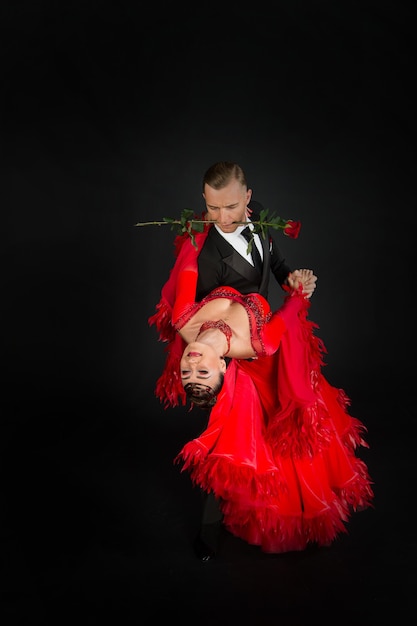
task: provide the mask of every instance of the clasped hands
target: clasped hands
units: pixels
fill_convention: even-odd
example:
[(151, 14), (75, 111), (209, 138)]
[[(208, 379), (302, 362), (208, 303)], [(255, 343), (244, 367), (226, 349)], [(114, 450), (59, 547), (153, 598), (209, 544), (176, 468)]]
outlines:
[(289, 286), (294, 289), (298, 289), (302, 285), (302, 291), (306, 298), (310, 298), (316, 288), (317, 276), (315, 276), (312, 270), (300, 269), (290, 273), (287, 280)]

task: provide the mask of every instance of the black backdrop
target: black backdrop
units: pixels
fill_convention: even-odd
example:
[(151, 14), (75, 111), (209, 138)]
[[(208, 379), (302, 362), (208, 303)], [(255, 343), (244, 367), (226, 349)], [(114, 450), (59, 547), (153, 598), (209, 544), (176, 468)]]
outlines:
[[(33, 551), (46, 551), (45, 538), (56, 528), (71, 523), (68, 553), (76, 550), (94, 522), (82, 519), (79, 491), (86, 482), (102, 492), (112, 489), (111, 469), (122, 455), (128, 465), (146, 467), (156, 445), (163, 447), (155, 461), (169, 465), (178, 448), (196, 428), (182, 409), (164, 412), (152, 392), (163, 363), (163, 348), (147, 323), (173, 261), (173, 234), (167, 226), (134, 227), (137, 222), (178, 216), (184, 207), (202, 211), (201, 178), (206, 168), (217, 159), (237, 160), (244, 168), (256, 199), (282, 216), (303, 222), (299, 240), (280, 239), (286, 258), (293, 266), (313, 268), (319, 277), (310, 312), (328, 349), (327, 374), (333, 384), (344, 387), (354, 404), (358, 401), (371, 436), (388, 442), (392, 428), (412, 427), (410, 393), (413, 386), (416, 195), (414, 35), (409, 2), (282, 2), (237, 5), (159, 3), (157, 7), (122, 2), (16, 2), (2, 3), (2, 164), (3, 266), (2, 333), (5, 392), (2, 446), (3, 475), (13, 527), (24, 527), (17, 514), (30, 516), (32, 531), (24, 530)], [(126, 495), (122, 505), (143, 521), (143, 516)], [(42, 511), (54, 499), (53, 520), (46, 524)], [(141, 476), (152, 492), (152, 475), (147, 468)], [(105, 479), (96, 477), (97, 467), (106, 467)], [(380, 407), (388, 408), (382, 421)]]

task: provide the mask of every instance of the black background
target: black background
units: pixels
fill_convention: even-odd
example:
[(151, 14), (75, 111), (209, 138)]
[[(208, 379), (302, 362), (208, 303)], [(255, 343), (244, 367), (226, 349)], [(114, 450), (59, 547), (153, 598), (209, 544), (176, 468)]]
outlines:
[[(171, 462), (183, 443), (198, 433), (203, 419), (180, 408), (164, 411), (154, 396), (154, 385), (163, 365), (163, 347), (148, 322), (173, 262), (173, 233), (168, 226), (135, 227), (140, 222), (179, 216), (184, 207), (202, 211), (201, 178), (208, 165), (220, 159), (236, 160), (245, 170), (254, 198), (284, 217), (302, 221), (299, 239), (279, 238), (289, 264), (313, 269), (319, 278), (310, 313), (328, 350), (326, 374), (332, 384), (343, 387), (352, 399), (352, 412), (369, 427), (367, 460), (376, 481), (377, 512), (353, 522), (352, 539), (324, 557), (325, 585), (340, 583), (340, 594), (330, 591), (335, 607), (355, 599), (356, 583), (372, 585), (360, 598), (372, 613), (407, 606), (407, 584), (398, 582), (398, 569), (409, 580), (403, 558), (416, 550), (407, 529), (414, 423), (414, 315), (416, 196), (415, 42), (412, 3), (283, 1), (271, 3), (211, 3), (142, 5), (124, 2), (22, 2), (2, 2), (1, 193), (3, 212), (3, 265), (2, 331), (4, 382), (2, 430), (3, 538), (7, 619), (42, 624), (63, 610), (93, 625), (104, 614), (136, 620), (148, 606), (158, 615), (164, 602), (172, 614), (183, 616), (192, 605), (200, 623), (220, 614), (220, 605), (205, 597), (219, 579), (250, 600), (246, 616), (260, 615), (257, 603), (261, 593), (246, 582), (256, 564), (258, 581), (275, 579), (284, 562), (294, 577), (282, 570), (286, 586), (285, 610), (292, 616), (297, 605), (309, 614), (316, 599), (314, 561), (272, 561), (241, 545), (223, 570), (204, 580), (188, 544), (199, 514), (188, 479)], [(359, 559), (371, 538), (375, 541), (369, 563)], [(389, 583), (378, 587), (377, 572), (390, 570)], [(264, 617), (284, 600), (277, 597), (267, 606), (263, 597)], [(273, 286), (270, 300), (279, 305), (281, 293)], [(404, 540), (402, 552), (387, 543)], [(307, 623), (294, 616), (293, 624)]]

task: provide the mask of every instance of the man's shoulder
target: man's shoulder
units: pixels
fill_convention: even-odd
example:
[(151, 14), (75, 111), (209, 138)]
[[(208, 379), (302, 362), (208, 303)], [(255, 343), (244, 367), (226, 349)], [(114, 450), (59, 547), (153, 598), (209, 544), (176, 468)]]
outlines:
[(234, 252), (234, 248), (218, 231), (213, 225), (209, 231), (199, 254), (198, 255), (198, 261), (199, 263), (203, 261), (213, 265), (217, 264), (219, 260), (229, 256)]
[(207, 236), (205, 240), (200, 254), (204, 251), (209, 252), (207, 251), (212, 251), (219, 248), (224, 240), (218, 232), (216, 228), (212, 225), (208, 232)]

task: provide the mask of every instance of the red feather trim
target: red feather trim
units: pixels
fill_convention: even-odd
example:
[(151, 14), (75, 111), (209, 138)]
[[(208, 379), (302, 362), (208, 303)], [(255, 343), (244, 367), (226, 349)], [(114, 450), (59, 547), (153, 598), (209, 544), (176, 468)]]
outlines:
[(296, 458), (301, 458), (305, 456), (312, 457), (327, 447), (331, 439), (333, 430), (329, 421), (327, 411), (321, 402), (317, 402), (307, 407), (300, 406), (296, 408), (286, 417), (277, 421), (272, 420), (267, 431), (267, 439), (275, 453), (283, 457), (291, 455)]
[(171, 322), (172, 316), (172, 309), (166, 301), (161, 298), (160, 302), (156, 306), (156, 313), (148, 318), (148, 322), (150, 326), (155, 325), (158, 332), (160, 341), (168, 342), (173, 341), (176, 335), (176, 331)]
[(260, 474), (255, 467), (246, 466), (239, 463), (234, 463), (232, 459), (213, 454), (208, 455), (208, 451), (197, 439), (187, 443), (175, 459), (176, 463), (183, 463), (181, 471), (188, 470), (193, 483), (208, 492), (213, 491), (217, 497), (225, 500), (238, 498), (240, 503), (244, 501), (251, 502), (253, 506), (259, 506), (262, 501), (268, 502), (272, 497), (276, 497), (286, 487), (280, 479), (278, 471), (270, 471), (264, 474)]
[(340, 532), (347, 532), (343, 519), (346, 515), (341, 509), (337, 501), (332, 504), (321, 513), (310, 519), (302, 515), (281, 515), (277, 513), (276, 507), (269, 507), (253, 509), (242, 508), (237, 516), (235, 504), (225, 503), (222, 508), (224, 515), (224, 523), (230, 532), (253, 545), (259, 545), (265, 553), (281, 553), (305, 550), (309, 544), (315, 543), (319, 546), (329, 546)]
[(180, 361), (185, 344), (178, 333), (175, 338), (167, 347), (167, 355), (163, 371), (156, 384), (155, 393), (156, 397), (164, 404), (164, 408), (179, 406), (180, 402), (183, 406), (186, 404), (186, 394), (183, 387), (180, 375)]

